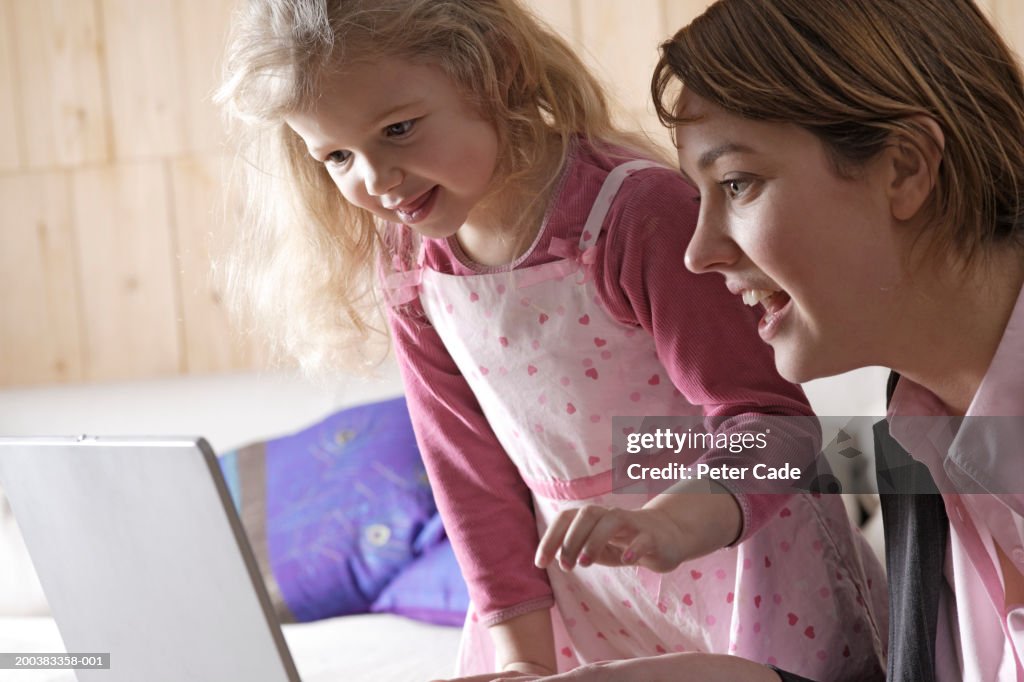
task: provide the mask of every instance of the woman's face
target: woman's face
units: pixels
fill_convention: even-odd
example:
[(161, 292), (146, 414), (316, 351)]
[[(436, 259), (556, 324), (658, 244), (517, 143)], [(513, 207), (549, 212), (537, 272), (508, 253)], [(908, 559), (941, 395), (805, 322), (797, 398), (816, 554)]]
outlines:
[(883, 362), (887, 326), (899, 312), (906, 279), (901, 265), (903, 249), (887, 190), (891, 178), (882, 156), (853, 171), (852, 179), (838, 176), (821, 141), (813, 134), (795, 125), (749, 120), (733, 114), (685, 90), (679, 102), (679, 113), (698, 120), (675, 129), (680, 170), (701, 193), (697, 230), (686, 252), (686, 266), (696, 273), (719, 272), (732, 293), (743, 296), (748, 305), (762, 305), (765, 311), (758, 328), (762, 339), (773, 346), (778, 371), (791, 381), (800, 382)]

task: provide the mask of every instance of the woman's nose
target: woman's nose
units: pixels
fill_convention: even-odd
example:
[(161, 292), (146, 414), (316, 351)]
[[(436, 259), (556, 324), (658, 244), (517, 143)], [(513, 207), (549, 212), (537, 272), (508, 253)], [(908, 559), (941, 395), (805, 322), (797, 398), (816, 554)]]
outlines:
[(727, 233), (722, 222), (709, 215), (702, 206), (695, 231), (685, 253), (685, 265), (691, 271), (698, 274), (710, 272), (723, 272), (738, 262), (742, 256), (742, 251)]

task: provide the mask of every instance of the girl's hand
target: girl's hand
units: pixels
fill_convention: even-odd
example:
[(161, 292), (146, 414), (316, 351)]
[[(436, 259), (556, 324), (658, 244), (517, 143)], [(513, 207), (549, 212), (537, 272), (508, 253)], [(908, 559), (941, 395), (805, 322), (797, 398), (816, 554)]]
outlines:
[(538, 567), (545, 568), (557, 557), (562, 570), (571, 570), (578, 565), (584, 567), (594, 563), (609, 566), (624, 566), (638, 564), (655, 571), (666, 572), (673, 570), (682, 562), (702, 556), (731, 544), (739, 537), (742, 527), (742, 516), (739, 505), (734, 496), (723, 492), (672, 492), (659, 494), (639, 510), (627, 510), (591, 505), (559, 512), (541, 539), (534, 560)]
[(665, 510), (645, 508), (633, 511), (590, 505), (560, 512), (551, 524), (540, 541), (535, 561), (538, 568), (545, 568), (557, 557), (562, 570), (571, 570), (577, 565), (584, 567), (594, 563), (607, 566), (624, 566), (638, 564), (659, 572), (670, 572), (688, 557), (689, 539), (686, 533)]

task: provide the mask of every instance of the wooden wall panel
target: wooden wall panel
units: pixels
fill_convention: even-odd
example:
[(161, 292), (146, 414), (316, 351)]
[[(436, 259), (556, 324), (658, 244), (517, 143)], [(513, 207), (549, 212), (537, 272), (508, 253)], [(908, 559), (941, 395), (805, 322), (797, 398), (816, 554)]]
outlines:
[(526, 0), (525, 4), (540, 18), (555, 30), (575, 48), (579, 48), (579, 27), (578, 4), (572, 0)]
[(640, 125), (656, 141), (667, 138), (654, 113), (649, 94), (650, 78), (657, 60), (656, 48), (664, 36), (665, 31), (660, 0), (632, 0), (626, 3), (619, 0), (588, 0), (580, 16), (581, 40), (585, 48), (585, 53), (596, 72), (608, 84), (610, 92), (626, 115), (622, 120), (624, 124)]
[(106, 101), (106, 94), (100, 62), (101, 40), (95, 6), (91, 0), (11, 0), (9, 7), (13, 28), (14, 60), (16, 67), (17, 107), (27, 165), (32, 168), (72, 167), (85, 163), (104, 161), (109, 158)]
[(79, 300), (68, 179), (64, 172), (0, 177), (0, 205), (4, 206), (3, 221), (3, 246), (0, 250), (0, 344), (0, 385), (9, 385), (74, 381), (82, 379), (80, 335)]
[(100, 0), (103, 27), (107, 48), (104, 61), (109, 82), (115, 156), (119, 159), (144, 159), (179, 154), (186, 150), (186, 111), (191, 102), (185, 102), (183, 39), (176, 2), (172, 0)]
[(172, 266), (174, 250), (169, 216), (168, 181), (163, 162), (140, 162), (108, 167), (75, 171), (72, 176), (73, 204), (81, 286), (86, 378), (106, 380), (170, 375), (182, 371), (177, 273)]
[(175, 231), (178, 250), (177, 257), (184, 326), (184, 360), (189, 373), (200, 373), (239, 369), (252, 366), (252, 353), (238, 331), (230, 327), (219, 287), (212, 275), (211, 260), (220, 257), (229, 243), (234, 212), (221, 193), (227, 162), (216, 154), (179, 159), (172, 163), (171, 170)]
[(673, 35), (681, 28), (688, 24), (705, 10), (714, 0), (663, 0), (665, 27), (665, 38)]
[[(266, 353), (236, 339), (208, 276), (210, 260), (227, 241), (229, 227), (220, 221), (222, 124), (210, 97), (218, 81), (229, 13), (237, 0), (0, 0), (0, 199), (3, 203), (0, 286), (20, 294), (0, 299), (0, 384), (142, 377), (181, 372), (209, 372), (260, 365)], [(668, 134), (655, 119), (647, 90), (659, 43), (702, 12), (712, 0), (523, 0), (574, 46), (608, 86), (625, 125), (642, 125), (656, 142), (669, 146)], [(979, 4), (1018, 51), (1024, 50), (1024, 3), (1019, 0), (980, 0)]]
[(1, 0), (0, 5), (0, 172), (15, 170), (21, 166), (21, 153), (19, 146), (18, 124), (16, 110), (16, 102), (21, 98), (15, 87), (14, 72), (14, 49), (13, 40), (14, 26), (9, 0)]
[(991, 18), (1011, 47), (1016, 52), (1019, 62), (1024, 53), (1024, 4), (1019, 0), (989, 0), (992, 4), (991, 11)]
[(212, 101), (212, 95), (219, 82), (231, 11), (235, 4), (234, 0), (178, 0), (175, 7), (178, 17), (179, 37), (182, 42), (182, 78), (185, 121), (186, 147), (189, 152), (205, 152), (222, 150), (224, 141), (223, 123), (219, 112)]

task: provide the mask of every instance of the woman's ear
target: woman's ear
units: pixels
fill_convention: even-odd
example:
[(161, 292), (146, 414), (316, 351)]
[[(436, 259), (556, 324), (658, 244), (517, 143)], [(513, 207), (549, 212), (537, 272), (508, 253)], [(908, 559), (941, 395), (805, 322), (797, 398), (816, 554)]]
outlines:
[(886, 153), (887, 160), (891, 165), (891, 174), (888, 189), (891, 211), (894, 218), (901, 221), (911, 220), (924, 207), (936, 186), (944, 148), (944, 136), (940, 127), (933, 118), (923, 115), (908, 117), (909, 128), (895, 133)]

